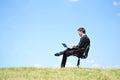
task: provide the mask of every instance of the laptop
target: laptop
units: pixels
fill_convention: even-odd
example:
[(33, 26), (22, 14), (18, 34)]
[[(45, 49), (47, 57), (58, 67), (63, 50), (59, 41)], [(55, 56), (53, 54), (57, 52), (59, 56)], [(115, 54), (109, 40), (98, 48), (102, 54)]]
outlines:
[(68, 46), (64, 43), (61, 44), (66, 48), (68, 48)]

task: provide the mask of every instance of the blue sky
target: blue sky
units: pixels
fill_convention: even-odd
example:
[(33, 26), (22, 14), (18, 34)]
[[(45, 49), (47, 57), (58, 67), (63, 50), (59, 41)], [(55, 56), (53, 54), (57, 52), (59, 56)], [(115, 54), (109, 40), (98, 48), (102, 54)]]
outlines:
[[(111, 68), (115, 67), (120, 68), (120, 63), (119, 59), (120, 55), (120, 36), (119, 38), (120, 30), (120, 0), (66, 0), (0, 0), (0, 55), (0, 67), (27, 67), (31, 66), (40, 67), (60, 67), (61, 57), (55, 57), (54, 54), (65, 49), (61, 44), (63, 42), (69, 45), (74, 44), (78, 44), (80, 37), (78, 36), (77, 29), (81, 26), (85, 28), (89, 37), (91, 41), (91, 47), (90, 49), (88, 58), (84, 60), (81, 60), (81, 66), (87, 68), (98, 67), (107, 68)], [(77, 58), (72, 56), (68, 58), (67, 66), (73, 67), (76, 66)]]

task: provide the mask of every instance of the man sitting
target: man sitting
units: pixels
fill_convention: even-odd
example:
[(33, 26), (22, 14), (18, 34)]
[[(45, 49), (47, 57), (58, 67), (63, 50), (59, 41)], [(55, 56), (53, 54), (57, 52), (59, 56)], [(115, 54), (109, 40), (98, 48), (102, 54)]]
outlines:
[(61, 64), (61, 68), (64, 68), (67, 60), (67, 56), (68, 57), (72, 55), (77, 55), (77, 57), (78, 57), (82, 56), (87, 46), (90, 45), (90, 40), (85, 33), (86, 33), (85, 29), (83, 28), (79, 28), (78, 30), (78, 34), (79, 34), (81, 38), (79, 44), (75, 46), (71, 46), (65, 50), (61, 52), (55, 54), (55, 56), (58, 56), (63, 55), (62, 61)]

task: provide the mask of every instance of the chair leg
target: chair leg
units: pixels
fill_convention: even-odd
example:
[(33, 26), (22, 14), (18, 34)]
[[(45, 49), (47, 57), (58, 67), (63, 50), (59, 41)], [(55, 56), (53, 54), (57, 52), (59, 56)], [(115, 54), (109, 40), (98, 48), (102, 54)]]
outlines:
[(79, 69), (80, 65), (80, 58), (78, 58), (77, 66)]

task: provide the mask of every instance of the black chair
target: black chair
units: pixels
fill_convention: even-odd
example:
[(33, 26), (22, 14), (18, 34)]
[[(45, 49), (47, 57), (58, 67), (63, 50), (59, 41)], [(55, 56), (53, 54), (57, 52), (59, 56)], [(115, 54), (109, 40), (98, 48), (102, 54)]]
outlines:
[(80, 65), (80, 57), (82, 59), (86, 59), (88, 57), (88, 53), (90, 48), (90, 45), (88, 45), (85, 50), (83, 54), (84, 55), (79, 56), (75, 55), (72, 55), (78, 57), (77, 66), (79, 69)]

